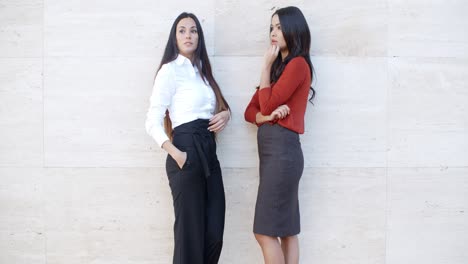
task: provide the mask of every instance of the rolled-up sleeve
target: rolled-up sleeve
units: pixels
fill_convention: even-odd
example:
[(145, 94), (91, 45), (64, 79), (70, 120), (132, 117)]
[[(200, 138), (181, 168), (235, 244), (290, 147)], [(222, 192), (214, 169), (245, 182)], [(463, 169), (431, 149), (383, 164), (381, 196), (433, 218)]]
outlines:
[(147, 132), (156, 142), (162, 148), (162, 144), (169, 139), (164, 130), (164, 119), (166, 110), (169, 108), (173, 96), (175, 92), (175, 80), (174, 75), (169, 65), (165, 64), (161, 68), (157, 74), (154, 83), (152, 94), (150, 98), (150, 105), (147, 114), (146, 118), (145, 127)]

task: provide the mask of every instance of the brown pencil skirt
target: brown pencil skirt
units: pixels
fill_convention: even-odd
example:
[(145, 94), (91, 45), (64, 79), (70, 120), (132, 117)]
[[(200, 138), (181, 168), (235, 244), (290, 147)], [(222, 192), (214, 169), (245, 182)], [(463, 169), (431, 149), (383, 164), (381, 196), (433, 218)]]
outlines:
[(300, 142), (299, 135), (295, 132), (276, 124), (272, 125), (267, 123), (259, 127), (257, 135), (258, 148), (260, 164), (260, 174), (258, 193), (255, 210), (254, 225), (253, 229), (254, 233), (278, 237), (284, 237), (296, 235), (300, 233), (300, 216), (298, 196), (298, 192), (299, 182), (303, 172), (304, 164), (303, 155)]

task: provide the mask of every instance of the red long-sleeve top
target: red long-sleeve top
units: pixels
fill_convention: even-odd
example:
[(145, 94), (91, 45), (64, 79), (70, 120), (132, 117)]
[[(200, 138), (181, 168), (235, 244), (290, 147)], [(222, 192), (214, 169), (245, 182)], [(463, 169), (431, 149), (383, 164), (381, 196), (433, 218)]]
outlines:
[[(272, 83), (270, 87), (263, 88), (256, 91), (246, 109), (244, 116), (246, 121), (256, 124), (256, 115), (259, 111), (264, 116), (270, 115), (278, 106), (285, 104), (290, 108), (290, 113), (283, 119), (270, 121), (271, 124), (277, 123), (282, 126), (300, 134), (304, 134), (304, 119), (311, 82), (311, 76), (308, 64), (303, 57), (295, 57), (288, 63), (276, 83)], [(261, 124), (257, 124), (259, 127)]]

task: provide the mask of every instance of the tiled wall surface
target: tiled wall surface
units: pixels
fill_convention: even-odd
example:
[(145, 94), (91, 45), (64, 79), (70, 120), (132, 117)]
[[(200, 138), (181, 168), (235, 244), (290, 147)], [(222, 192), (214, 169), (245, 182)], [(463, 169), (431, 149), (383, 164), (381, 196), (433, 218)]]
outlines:
[(268, 43), (269, 17), (275, 8), (293, 5), (300, 7), (306, 16), (312, 33), (312, 61), (315, 67), (317, 96), (314, 105), (309, 105), (306, 118), (306, 133), (301, 137), (306, 165), (300, 187), (302, 225), (301, 242), (301, 263), (341, 264), (462, 264), (468, 261), (468, 34), (468, 3), (464, 1), (421, 0), (281, 1), (210, 0), (206, 1), (112, 0), (0, 0), (0, 264), (164, 264), (172, 262), (172, 200), (164, 168), (165, 154), (144, 131), (144, 122), (154, 75), (166, 43), (170, 26), (180, 11), (191, 11), (201, 19), (216, 77), (232, 107), (233, 119), (219, 138), (219, 155), (223, 170), (227, 201), (225, 244), (220, 263), (262, 263), (261, 253), (251, 232), (254, 206), (258, 182), (256, 128), (243, 120), (243, 111), (258, 82), (263, 53)]

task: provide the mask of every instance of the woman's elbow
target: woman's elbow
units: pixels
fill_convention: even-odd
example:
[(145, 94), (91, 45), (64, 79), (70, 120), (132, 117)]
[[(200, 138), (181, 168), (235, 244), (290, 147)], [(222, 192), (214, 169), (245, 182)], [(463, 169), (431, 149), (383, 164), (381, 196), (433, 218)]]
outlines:
[(252, 115), (251, 111), (245, 111), (244, 113), (244, 117), (245, 121), (249, 122), (253, 122), (256, 121), (252, 119)]
[(154, 125), (148, 118), (145, 122), (145, 129), (148, 135), (151, 135), (152, 134), (152, 130)]

